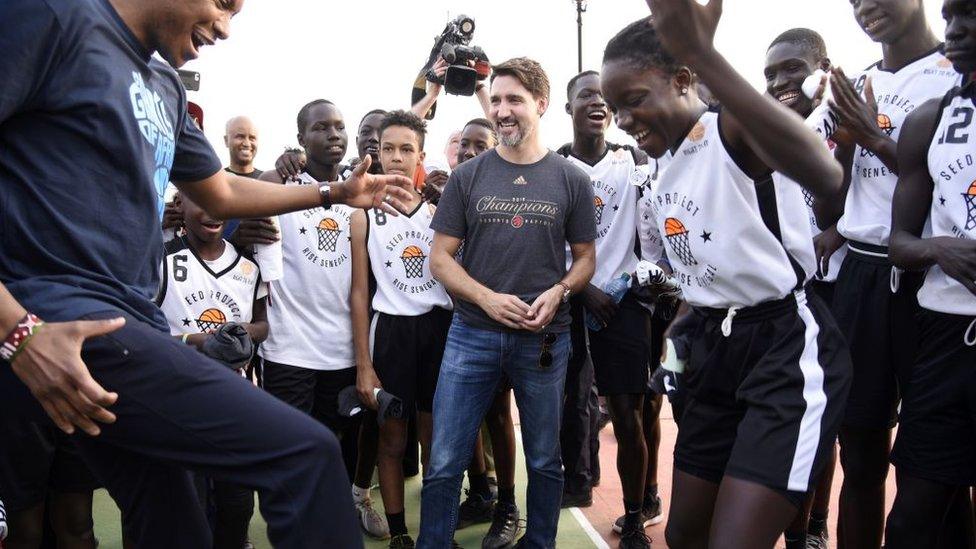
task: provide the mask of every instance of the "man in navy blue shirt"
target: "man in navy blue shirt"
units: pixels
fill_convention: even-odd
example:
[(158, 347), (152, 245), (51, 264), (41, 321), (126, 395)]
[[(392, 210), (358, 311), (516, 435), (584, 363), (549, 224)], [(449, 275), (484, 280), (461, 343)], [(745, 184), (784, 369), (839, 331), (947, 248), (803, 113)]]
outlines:
[(188, 116), (185, 94), (174, 68), (197, 56), (199, 48), (228, 37), (230, 19), (242, 8), (243, 0), (2, 0), (0, 8), (0, 186), (0, 338), (0, 415), (27, 413), (39, 403), (58, 427), (76, 435), (82, 454), (122, 508), (126, 535), (139, 547), (208, 547), (207, 524), (194, 496), (186, 469), (257, 489), (272, 543), (277, 547), (320, 547), (327, 538), (343, 548), (361, 546), (337, 441), (327, 429), (235, 376), (233, 372), (167, 335), (165, 319), (151, 300), (158, 286), (162, 245), (159, 225), (164, 187), (169, 182), (215, 218), (255, 218), (335, 203), (392, 209), (406, 193), (390, 184), (404, 177), (368, 175), (368, 157), (346, 182), (322, 187), (273, 185), (225, 173), (212, 149)]

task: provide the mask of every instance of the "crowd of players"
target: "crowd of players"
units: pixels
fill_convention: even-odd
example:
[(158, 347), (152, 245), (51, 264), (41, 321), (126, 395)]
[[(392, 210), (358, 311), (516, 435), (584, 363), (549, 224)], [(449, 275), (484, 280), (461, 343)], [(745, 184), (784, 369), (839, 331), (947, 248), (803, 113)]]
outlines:
[[(330, 524), (355, 521), (365, 533), (396, 548), (415, 546), (404, 519), (404, 477), (424, 472), (419, 546), (449, 548), (455, 528), (490, 522), (482, 548), (553, 546), (560, 507), (588, 506), (600, 481), (598, 431), (612, 422), (624, 502), (614, 526), (623, 548), (651, 547), (644, 528), (664, 520), (658, 489), (661, 396), (669, 396), (678, 428), (667, 535), (669, 547), (772, 547), (783, 534), (788, 549), (828, 547), (827, 513), (838, 441), (843, 478), (838, 513), (838, 547), (976, 547), (971, 487), (976, 485), (976, 172), (972, 145), (976, 59), (976, 1), (944, 0), (945, 41), (931, 33), (920, 0), (851, 0), (854, 15), (867, 36), (882, 46), (882, 60), (850, 77), (832, 62), (822, 37), (808, 29), (787, 29), (765, 51), (765, 100), (711, 47), (722, 2), (649, 2), (655, 18), (630, 23), (605, 46), (602, 70), (579, 73), (567, 82), (565, 111), (573, 123), (572, 141), (553, 151), (538, 146), (538, 126), (551, 101), (548, 78), (538, 63), (521, 57), (498, 64), (476, 94), (484, 113), (453, 134), (445, 150), (448, 167), (425, 162), (426, 114), (442, 87), (429, 82), (427, 97), (409, 110), (370, 110), (356, 126), (354, 162), (344, 164), (349, 144), (345, 118), (337, 105), (319, 98), (301, 107), (296, 116), (299, 149), (284, 153), (272, 171), (254, 168), (260, 133), (246, 116), (226, 122), (227, 174), (295, 188), (384, 176), (402, 190), (368, 206), (333, 202), (274, 208), (279, 215), (228, 220), (181, 188), (162, 212), (163, 258), (146, 255), (160, 275), (155, 298), (173, 340), (209, 356), (325, 426), (338, 438), (344, 496), (329, 491)], [(0, 525), (9, 522), (8, 548), (93, 547), (92, 491), (105, 483), (122, 506), (127, 545), (155, 547), (137, 509), (150, 503), (112, 491), (114, 475), (90, 464), (100, 451), (65, 434), (54, 425), (26, 417), (4, 417), (0, 455)], [(246, 548), (255, 490), (269, 489), (183, 451), (156, 455), (194, 470), (195, 498), (216, 548)], [(510, 409), (513, 389), (520, 412), (529, 477), (527, 522), (515, 502), (516, 438)], [(23, 106), (0, 96), (0, 128), (11, 133)], [(888, 460), (897, 468), (898, 492), (887, 521), (884, 512)], [(636, 146), (609, 143), (605, 136), (611, 121), (635, 139)], [(683, 301), (676, 308), (653, 289), (669, 284), (681, 286)], [(263, 463), (286, 458), (273, 443), (257, 451)], [(282, 547), (311, 547), (278, 531), (271, 534)], [(5, 285), (17, 287), (17, 269), (0, 264)], [(376, 470), (384, 515), (371, 504)], [(270, 503), (265, 518), (280, 528), (282, 520)], [(468, 494), (458, 506), (463, 471), (467, 471)], [(225, 399), (198, 389), (188, 399)]]

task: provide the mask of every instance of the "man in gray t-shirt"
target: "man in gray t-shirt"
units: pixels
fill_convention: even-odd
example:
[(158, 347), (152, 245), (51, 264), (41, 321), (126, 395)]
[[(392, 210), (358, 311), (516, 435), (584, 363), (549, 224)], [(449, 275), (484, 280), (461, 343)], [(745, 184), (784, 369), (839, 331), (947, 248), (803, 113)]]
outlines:
[[(431, 226), (436, 232), (431, 252), (432, 273), (453, 295), (457, 312), (450, 331), (434, 401), (434, 428), (429, 465), (424, 480), (419, 547), (450, 547), (457, 517), (443, 511), (457, 505), (462, 477), (479, 426), (503, 373), (511, 382), (521, 414), (526, 461), (529, 471), (528, 523), (523, 541), (530, 547), (554, 547), (563, 483), (559, 446), (559, 422), (567, 361), (570, 353), (568, 297), (586, 286), (594, 271), (596, 230), (592, 187), (586, 174), (540, 144), (538, 124), (549, 103), (549, 82), (538, 62), (518, 57), (493, 68), (489, 117), (500, 139), (497, 148), (460, 165), (451, 176)], [(565, 246), (569, 242), (574, 262), (566, 272)], [(460, 264), (453, 258), (464, 241), (464, 255)]]
[[(466, 241), (461, 266), (475, 281), (497, 293), (514, 295), (525, 303), (531, 303), (565, 277), (566, 241), (571, 244), (593, 242), (596, 235), (592, 187), (587, 176), (556, 153), (550, 152), (533, 164), (515, 164), (505, 159), (494, 149), (461, 165), (453, 172), (431, 226), (436, 232)], [(455, 305), (462, 322), (477, 328), (498, 331), (525, 330), (492, 319), (478, 304), (461, 299)], [(565, 332), (569, 325), (569, 306), (562, 302), (549, 325), (549, 332)]]

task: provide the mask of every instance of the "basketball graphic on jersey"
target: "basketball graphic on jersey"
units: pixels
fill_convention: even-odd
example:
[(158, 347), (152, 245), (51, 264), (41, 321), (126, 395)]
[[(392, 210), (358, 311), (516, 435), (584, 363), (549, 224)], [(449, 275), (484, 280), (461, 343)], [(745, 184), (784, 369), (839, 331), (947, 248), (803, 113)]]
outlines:
[(335, 252), (341, 230), (340, 230), (337, 222), (333, 219), (326, 217), (321, 220), (317, 226), (318, 238), (318, 249), (322, 251)]
[(804, 188), (801, 188), (805, 203), (808, 208), (814, 208), (814, 198), (811, 192)]
[(210, 333), (216, 330), (221, 325), (227, 322), (225, 314), (220, 310), (216, 308), (210, 308), (205, 310), (204, 310), (196, 320), (196, 323), (200, 331), (206, 333)]
[(412, 245), (405, 248), (401, 254), (401, 259), (404, 265), (407, 278), (423, 278), (423, 268), (426, 257), (421, 249), (417, 246)]
[(894, 129), (892, 122), (889, 116), (879, 113), (877, 116), (877, 123), (879, 128), (884, 131), (886, 135), (891, 136)]
[(966, 193), (962, 193), (967, 207), (967, 220), (965, 226), (966, 231), (976, 228), (976, 181), (973, 181), (969, 187)]
[(598, 196), (594, 196), (595, 217), (596, 225), (600, 225), (602, 221), (603, 212), (605, 207), (605, 202)]
[(688, 137), (691, 141), (696, 142), (701, 141), (705, 134), (705, 128), (701, 121), (698, 121), (689, 133)]
[(694, 266), (698, 264), (691, 251), (689, 236), (688, 231), (680, 220), (673, 218), (667, 218), (665, 221), (665, 236), (668, 243), (674, 253), (685, 266)]

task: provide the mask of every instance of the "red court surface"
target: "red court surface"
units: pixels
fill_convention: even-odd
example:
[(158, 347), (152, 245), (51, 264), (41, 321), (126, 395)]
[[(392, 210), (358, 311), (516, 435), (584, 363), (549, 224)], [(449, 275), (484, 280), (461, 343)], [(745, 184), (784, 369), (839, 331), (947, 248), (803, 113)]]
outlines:
[[(620, 538), (611, 529), (614, 520), (622, 514), (622, 492), (615, 465), (616, 447), (612, 426), (608, 424), (600, 434), (600, 447), (601, 485), (593, 490), (593, 506), (581, 509), (582, 514), (592, 527), (591, 535), (598, 535), (606, 545), (600, 545), (600, 540), (593, 540), (597, 546), (616, 548)], [(671, 476), (673, 457), (673, 451), (677, 430), (670, 407), (666, 400), (661, 415), (662, 439), (659, 454), (659, 492), (664, 504), (664, 522), (647, 528), (648, 535), (653, 541), (652, 546), (656, 549), (668, 547), (665, 540), (664, 527), (666, 523), (671, 490)], [(833, 485), (832, 500), (829, 517), (830, 535), (830, 547), (836, 547), (835, 541), (837, 500), (842, 479), (842, 472), (838, 463)], [(894, 470), (891, 469), (888, 476), (886, 505), (889, 509), (894, 497), (895, 489)], [(781, 538), (778, 547), (785, 547)]]

